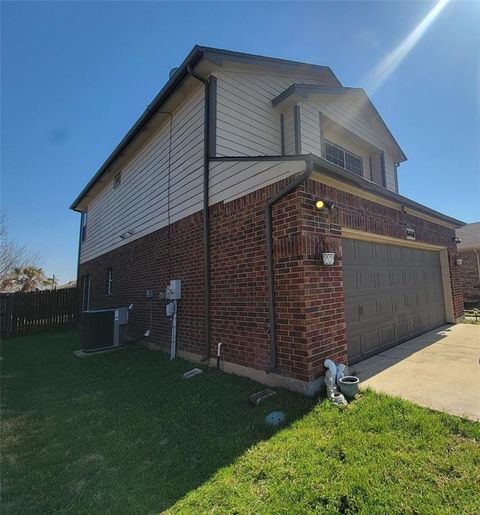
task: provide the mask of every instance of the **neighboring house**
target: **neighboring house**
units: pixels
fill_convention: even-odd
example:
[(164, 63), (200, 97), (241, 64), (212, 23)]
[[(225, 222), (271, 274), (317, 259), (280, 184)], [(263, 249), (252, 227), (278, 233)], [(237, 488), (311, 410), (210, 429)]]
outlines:
[(459, 256), (463, 261), (460, 270), (462, 288), (465, 302), (480, 302), (480, 222), (468, 224), (456, 231), (457, 236), (462, 240), (458, 245)]
[[(182, 293), (178, 313), (178, 354), (189, 359), (213, 362), (220, 342), (223, 369), (273, 385), (283, 385), (312, 395), (320, 387), (325, 357), (351, 364), (446, 322), (455, 323), (463, 314), (463, 299), (456, 261), (455, 229), (464, 224), (398, 194), (397, 166), (407, 158), (363, 90), (343, 87), (330, 68), (197, 46), (171, 75), (170, 80), (70, 207), (81, 213), (79, 278), (83, 291), (83, 306), (94, 308), (134, 304), (130, 322), (131, 334), (140, 336), (149, 329), (151, 340), (168, 346), (170, 326), (163, 301), (147, 299), (146, 289), (163, 292), (170, 279), (182, 279)], [(320, 249), (337, 252), (333, 266), (322, 265)], [(333, 208), (316, 209), (318, 199), (336, 202)]]

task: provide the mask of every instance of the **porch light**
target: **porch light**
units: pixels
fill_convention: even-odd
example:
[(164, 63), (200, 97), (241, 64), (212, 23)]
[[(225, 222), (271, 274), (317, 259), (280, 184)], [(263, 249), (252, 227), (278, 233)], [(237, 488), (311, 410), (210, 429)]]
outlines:
[(320, 210), (324, 208), (325, 207), (329, 209), (330, 211), (336, 205), (334, 201), (329, 200), (325, 199), (318, 199), (315, 203), (315, 205), (316, 209)]

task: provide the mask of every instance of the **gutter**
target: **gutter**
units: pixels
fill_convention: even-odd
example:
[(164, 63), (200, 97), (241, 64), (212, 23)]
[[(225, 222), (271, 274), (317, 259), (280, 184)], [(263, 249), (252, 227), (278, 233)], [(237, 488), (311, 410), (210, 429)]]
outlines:
[(267, 373), (278, 373), (276, 312), (275, 289), (274, 261), (273, 254), (273, 237), (272, 214), (272, 208), (274, 204), (293, 191), (302, 184), (308, 181), (313, 172), (313, 162), (310, 155), (306, 160), (306, 169), (304, 173), (292, 181), (285, 187), (267, 200), (265, 208), (266, 236), (267, 264), (268, 307), (269, 311), (269, 321), (270, 359), (271, 363)]

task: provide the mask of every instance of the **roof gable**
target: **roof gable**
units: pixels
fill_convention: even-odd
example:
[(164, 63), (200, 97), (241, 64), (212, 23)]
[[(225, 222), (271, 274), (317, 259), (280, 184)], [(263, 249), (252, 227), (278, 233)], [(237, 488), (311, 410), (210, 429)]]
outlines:
[(398, 153), (398, 163), (407, 159), (405, 154), (366, 93), (362, 88), (338, 87), (326, 87), (317, 85), (305, 84), (293, 84), (283, 92), (272, 100), (272, 105), (275, 107), (287, 102), (293, 102), (307, 99), (312, 96), (319, 95), (331, 96), (333, 98), (338, 98), (347, 97), (357, 104), (358, 108), (362, 110), (368, 121), (376, 125), (376, 130), (381, 130)]

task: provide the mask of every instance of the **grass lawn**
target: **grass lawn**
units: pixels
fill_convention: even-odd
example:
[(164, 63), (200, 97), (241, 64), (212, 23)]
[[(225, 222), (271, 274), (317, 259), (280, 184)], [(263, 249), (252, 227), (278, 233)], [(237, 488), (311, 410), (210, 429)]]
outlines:
[[(181, 359), (171, 363), (166, 355), (136, 347), (84, 359), (75, 358), (71, 352), (80, 347), (77, 333), (55, 333), (14, 339), (2, 343), (2, 513), (144, 514), (168, 510), (174, 513), (443, 513), (480, 513), (480, 425), (369, 392), (343, 410), (324, 402), (320, 403), (282, 390), (262, 408), (249, 407), (248, 396), (262, 387), (251, 381), (209, 370), (204, 375), (185, 381), (180, 375), (192, 366)], [(287, 426), (278, 430), (269, 429), (263, 422), (266, 412), (280, 408), (288, 413)]]

